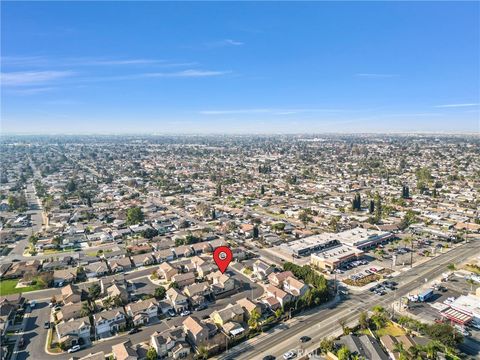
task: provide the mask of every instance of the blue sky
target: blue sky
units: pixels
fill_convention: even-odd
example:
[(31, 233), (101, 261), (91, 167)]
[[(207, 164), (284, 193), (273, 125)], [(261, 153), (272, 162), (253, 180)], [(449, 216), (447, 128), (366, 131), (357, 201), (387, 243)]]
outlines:
[(303, 133), (320, 132), (479, 132), (479, 85), (480, 6), (478, 2), (372, 2), (248, 3), (60, 2), (2, 2), (1, 27), (2, 132), (21, 133)]

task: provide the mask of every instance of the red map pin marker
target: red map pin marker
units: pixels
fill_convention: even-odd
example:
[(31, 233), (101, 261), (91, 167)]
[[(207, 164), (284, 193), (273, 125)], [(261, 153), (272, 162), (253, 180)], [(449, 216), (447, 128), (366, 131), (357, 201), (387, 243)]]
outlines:
[(231, 251), (229, 247), (225, 246), (220, 246), (215, 249), (213, 253), (213, 257), (216, 264), (221, 272), (224, 273), (226, 270), (233, 257), (232, 251)]

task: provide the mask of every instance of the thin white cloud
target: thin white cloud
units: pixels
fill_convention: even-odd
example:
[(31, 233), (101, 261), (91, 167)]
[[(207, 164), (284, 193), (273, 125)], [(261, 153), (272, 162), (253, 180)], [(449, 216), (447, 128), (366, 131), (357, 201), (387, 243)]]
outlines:
[(230, 46), (240, 46), (244, 45), (244, 42), (236, 40), (230, 39), (224, 39), (218, 41), (210, 42), (203, 44), (208, 48), (225, 47)]
[(7, 90), (7, 93), (11, 94), (20, 95), (34, 95), (49, 92), (54, 90), (58, 88), (54, 87), (33, 87), (31, 88), (11, 88)]
[(216, 77), (224, 75), (231, 73), (231, 71), (200, 70), (196, 69), (190, 69), (186, 70), (172, 72), (152, 72), (111, 76), (95, 77), (85, 78), (78, 80), (81, 82), (91, 83), (98, 82), (119, 81), (136, 80), (140, 79), (169, 78), (197, 78)]
[(31, 67), (49, 67), (53, 66), (58, 67), (87, 66), (134, 66), (136, 65), (169, 67), (192, 66), (197, 65), (197, 62), (177, 62), (161, 59), (139, 58), (122, 58), (100, 57), (78, 57), (74, 58), (70, 57), (55, 57), (55, 58), (43, 56), (5, 56), (0, 58), (3, 66), (18, 66), (22, 67), (26, 66)]
[(188, 69), (190, 70), (186, 70), (170, 73), (154, 73), (146, 74), (148, 78), (149, 77), (208, 77), (225, 75), (231, 73), (231, 71), (222, 71), (206, 70), (202, 70)]
[(289, 115), (301, 113), (318, 113), (325, 112), (329, 113), (342, 112), (348, 111), (343, 109), (335, 109), (307, 108), (296, 108), (286, 109), (278, 108), (280, 109), (270, 108), (250, 108), (246, 109), (225, 109), (201, 110), (199, 113), (203, 115), (224, 115), (247, 114), (262, 114), (285, 115)]
[(75, 73), (71, 71), (27, 71), (25, 72), (9, 72), (0, 74), (0, 82), (2, 86), (21, 86), (36, 85), (53, 81), (73, 76)]
[(226, 39), (225, 38), (224, 43), (228, 45), (239, 46), (244, 45), (244, 43), (243, 42), (230, 39)]
[(398, 74), (380, 73), (359, 73), (355, 74), (356, 77), (371, 78), (391, 78), (400, 76)]
[(480, 104), (476, 103), (459, 103), (455, 104), (447, 104), (434, 106), (434, 107), (439, 108), (451, 108), (468, 107), (477, 106)]

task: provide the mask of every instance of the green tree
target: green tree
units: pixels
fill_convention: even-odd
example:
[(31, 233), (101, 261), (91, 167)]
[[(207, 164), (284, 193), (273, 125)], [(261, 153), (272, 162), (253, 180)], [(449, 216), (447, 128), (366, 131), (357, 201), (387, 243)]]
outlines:
[(278, 308), (280, 309), (275, 310), (275, 318), (278, 319), (282, 316), (284, 312), (283, 308)]
[(202, 360), (204, 360), (208, 359), (209, 354), (208, 349), (206, 346), (202, 345), (198, 347), (198, 358)]
[(97, 299), (100, 295), (101, 291), (101, 289), (100, 285), (96, 283), (96, 284), (91, 285), (88, 289), (89, 297), (93, 300)]
[(304, 226), (313, 220), (312, 219), (306, 210), (302, 210), (299, 215), (299, 219), (304, 225)]
[(165, 298), (166, 294), (166, 289), (162, 286), (158, 286), (160, 287), (155, 288), (154, 295), (157, 300), (163, 300)]
[(250, 316), (248, 320), (248, 324), (251, 330), (257, 330), (259, 326), (260, 312), (259, 314), (258, 310), (254, 309), (250, 314)]
[(255, 225), (253, 229), (253, 238), (256, 239), (259, 237), (259, 230), (257, 225)]
[(178, 289), (179, 287), (178, 283), (174, 281), (170, 283), (168, 287), (169, 289), (172, 288)]
[(158, 355), (156, 349), (152, 347), (149, 347), (149, 348), (146, 355), (146, 359), (149, 360), (157, 360)]
[(456, 270), (456, 265), (453, 263), (449, 263), (451, 264), (448, 264), (447, 269), (451, 271), (452, 271)]
[(150, 228), (148, 228), (142, 232), (142, 236), (147, 239), (151, 239), (158, 235), (158, 231), (156, 229)]
[(90, 307), (88, 303), (87, 302), (83, 302), (82, 305), (80, 312), (80, 315), (83, 317), (89, 316), (92, 312)]
[(338, 360), (350, 360), (351, 352), (344, 344), (338, 351), (337, 354)]
[(374, 198), (375, 206), (374, 204), (375, 210), (374, 220), (376, 223), (380, 222), (380, 221), (382, 217), (382, 200), (379, 194), (377, 193), (376, 193)]
[(323, 338), (320, 342), (319, 347), (322, 354), (325, 354), (334, 350), (334, 341), (331, 339), (327, 338)]
[(447, 324), (443, 324), (435, 323), (436, 324), (428, 325), (425, 329), (426, 334), (433, 340), (435, 340), (451, 348), (455, 348), (457, 345), (463, 341), (463, 336), (456, 331), (451, 325)]
[(77, 190), (77, 185), (74, 179), (70, 179), (67, 184), (66, 186), (66, 190), (71, 193)]
[(140, 207), (133, 207), (127, 210), (127, 225), (133, 225), (138, 224), (144, 221), (144, 215)]
[(361, 311), (359, 315), (359, 324), (362, 330), (363, 328), (364, 330), (368, 328), (369, 321), (368, 320), (368, 315), (365, 311)]

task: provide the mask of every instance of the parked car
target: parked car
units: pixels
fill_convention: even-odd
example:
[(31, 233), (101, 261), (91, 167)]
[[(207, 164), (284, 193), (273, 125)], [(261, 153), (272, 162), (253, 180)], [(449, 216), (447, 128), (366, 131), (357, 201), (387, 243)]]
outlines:
[(74, 345), (74, 346), (69, 349), (68, 348), (68, 353), (72, 353), (80, 350), (81, 346), (80, 348), (80, 345)]
[(197, 311), (199, 311), (207, 309), (209, 307), (205, 304), (201, 304), (199, 305), (194, 309)]
[(468, 330), (461, 326), (456, 324), (457, 325), (454, 325), (455, 330), (456, 330), (461, 334), (464, 336), (470, 336), (471, 334)]
[(275, 360), (276, 358), (272, 355), (268, 355), (264, 357), (263, 356), (263, 360)]
[(169, 309), (167, 312), (169, 316), (174, 317), (176, 316), (176, 312), (172, 309)]
[(303, 336), (301, 337), (300, 338), (300, 342), (305, 343), (311, 340), (311, 338), (307, 336)]
[(192, 313), (188, 310), (183, 310), (185, 311), (182, 311), (180, 315), (183, 316), (187, 316), (191, 314)]
[(286, 360), (288, 360), (292, 359), (296, 357), (296, 354), (294, 350), (290, 350), (292, 351), (289, 351), (283, 354), (283, 358)]
[(50, 321), (46, 321), (44, 324), (44, 329), (49, 329), (50, 327)]
[(136, 327), (135, 327), (128, 331), (128, 334), (133, 334), (137, 333), (141, 331), (142, 330)]

